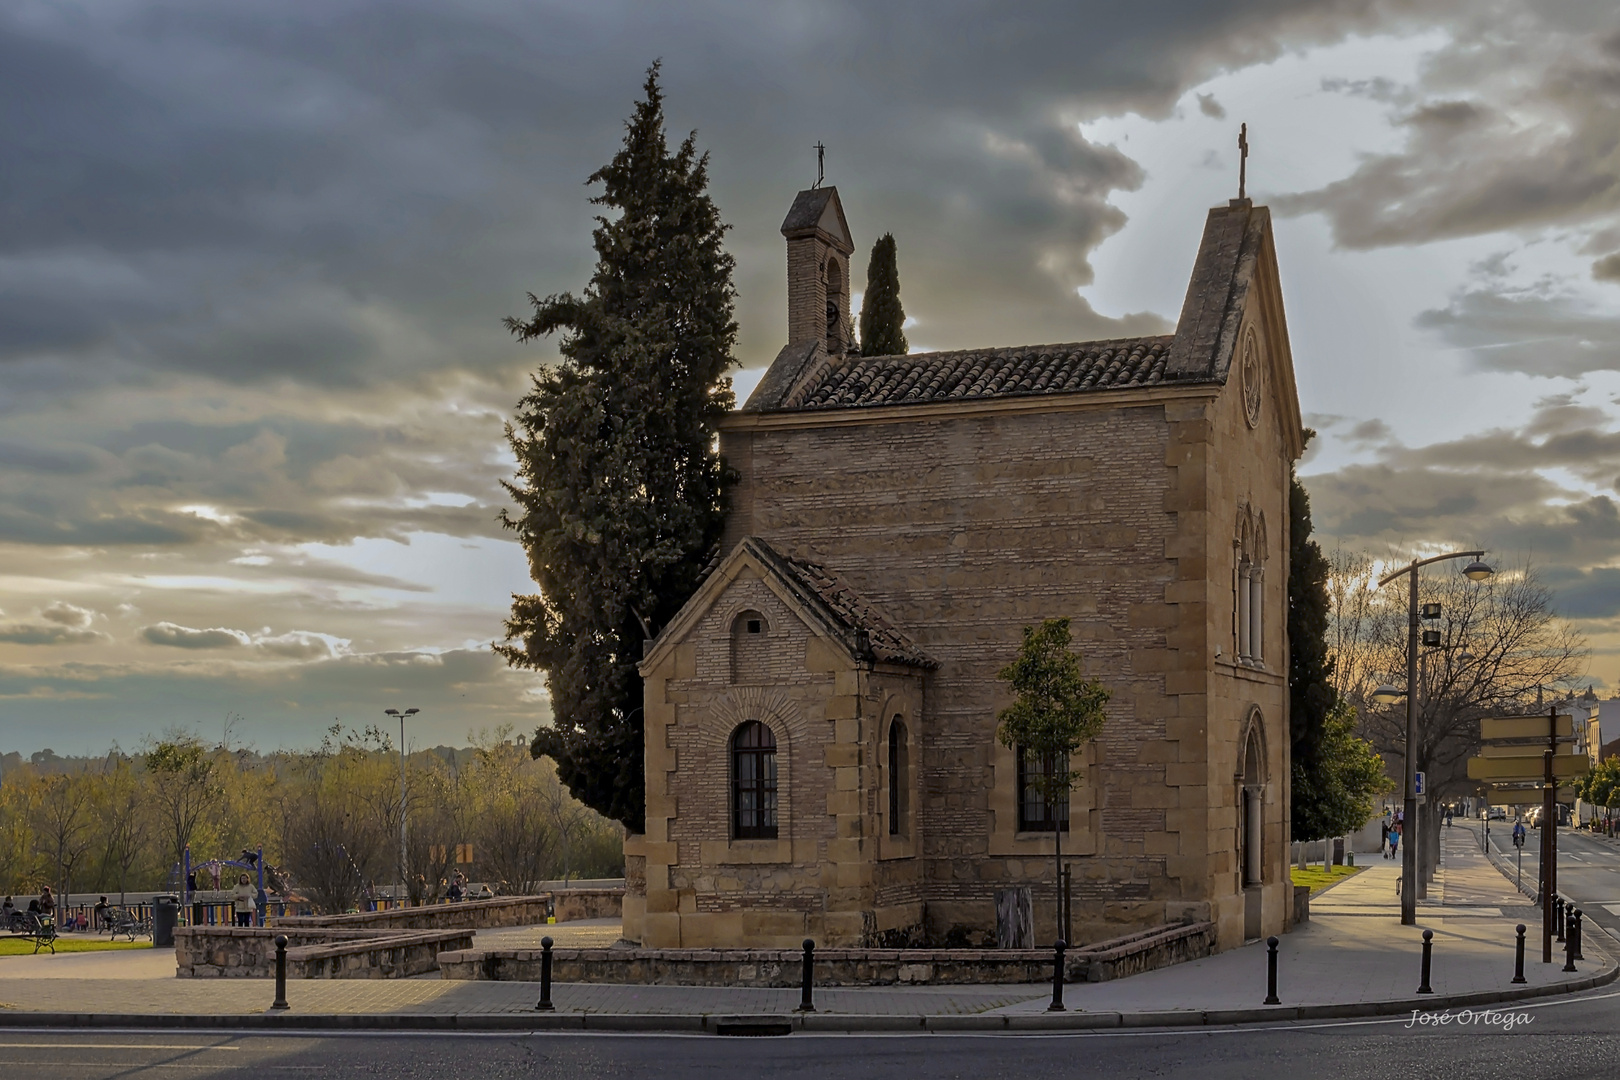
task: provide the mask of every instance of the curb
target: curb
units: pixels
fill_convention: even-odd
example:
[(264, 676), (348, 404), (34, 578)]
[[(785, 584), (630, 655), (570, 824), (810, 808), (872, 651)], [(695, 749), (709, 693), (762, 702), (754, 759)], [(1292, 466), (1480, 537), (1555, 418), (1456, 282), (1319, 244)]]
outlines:
[(1046, 1033), (1095, 1030), (1225, 1026), (1284, 1021), (1364, 1018), (1509, 1003), (1577, 993), (1609, 985), (1620, 976), (1620, 968), (1612, 960), (1592, 975), (1540, 987), (1344, 1004), (1126, 1013), (1112, 1012), (934, 1015), (868, 1015), (827, 1013), (746, 1015), (713, 1014), (512, 1013), (506, 1014), (301, 1014), (285, 1012), (220, 1015), (162, 1014), (96, 1014), (0, 1011), (0, 1029), (39, 1028), (98, 1029), (224, 1029), (258, 1031), (499, 1031), (767, 1035), (797, 1032), (853, 1034), (908, 1033)]

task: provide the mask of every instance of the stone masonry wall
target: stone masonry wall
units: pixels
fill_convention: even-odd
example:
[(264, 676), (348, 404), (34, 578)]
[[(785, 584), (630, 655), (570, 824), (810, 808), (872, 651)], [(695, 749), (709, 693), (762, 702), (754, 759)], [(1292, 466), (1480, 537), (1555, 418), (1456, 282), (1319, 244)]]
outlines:
[[(1049, 616), (1068, 615), (1089, 673), (1101, 675), (1112, 692), (1107, 719), (1071, 808), (1074, 832), (1066, 847), (1087, 856), (1076, 863), (1075, 904), (1078, 940), (1092, 940), (1165, 920), (1168, 904), (1185, 899), (1187, 888), (1167, 876), (1166, 812), (1179, 804), (1165, 758), (1166, 720), (1179, 714), (1166, 680), (1173, 658), (1166, 638), (1178, 615), (1167, 597), (1176, 581), (1177, 514), (1168, 506), (1177, 471), (1167, 460), (1170, 429), (1165, 402), (1109, 407), (1099, 394), (1083, 401), (1023, 411), (987, 409), (872, 421), (856, 413), (793, 428), (793, 416), (729, 425), (722, 442), (728, 458), (749, 463), (737, 521), (782, 550), (826, 564), (875, 602), (943, 666), (928, 676), (928, 711), (916, 741), (924, 788), (917, 814), (930, 930), (939, 935), (957, 925), (983, 931), (992, 927), (996, 887), (1037, 881), (1037, 935), (1052, 933), (1051, 836), (1016, 833), (1013, 756), (994, 743), (994, 716), (1009, 698), (994, 673), (1014, 656), (1022, 627)], [(1201, 695), (1202, 683), (1175, 689)]]

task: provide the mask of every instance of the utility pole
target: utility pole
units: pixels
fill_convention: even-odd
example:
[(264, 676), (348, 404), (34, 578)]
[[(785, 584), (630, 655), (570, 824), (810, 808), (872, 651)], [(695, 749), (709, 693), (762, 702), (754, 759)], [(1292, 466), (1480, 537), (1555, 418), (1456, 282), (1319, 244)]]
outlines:
[(408, 801), (405, 735), (405, 718), (420, 713), (419, 708), (409, 708), (405, 710), (386, 709), (384, 714), (398, 718), (401, 732), (399, 755), (400, 765), (400, 801), (399, 866), (399, 893), (397, 898), (400, 906), (404, 906), (408, 898), (407, 816)]

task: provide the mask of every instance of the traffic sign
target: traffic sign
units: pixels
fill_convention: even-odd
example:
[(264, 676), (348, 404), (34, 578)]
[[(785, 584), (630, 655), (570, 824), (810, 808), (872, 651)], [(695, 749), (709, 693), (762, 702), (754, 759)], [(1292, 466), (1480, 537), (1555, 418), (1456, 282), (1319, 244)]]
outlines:
[[(1472, 780), (1516, 780), (1533, 782), (1544, 778), (1544, 764), (1542, 754), (1532, 756), (1500, 758), (1472, 757), (1468, 761), (1468, 778)], [(1554, 778), (1569, 779), (1586, 775), (1590, 771), (1591, 763), (1589, 756), (1583, 755), (1555, 755), (1552, 762)]]
[[(1486, 745), (1481, 748), (1479, 756), (1486, 758), (1514, 758), (1535, 756), (1539, 761), (1541, 753), (1546, 747), (1546, 740), (1542, 739), (1539, 745), (1523, 743), (1502, 745)], [(1569, 756), (1585, 752), (1577, 750), (1577, 746), (1573, 738), (1560, 740), (1554, 750), (1556, 756)]]
[[(1542, 788), (1521, 788), (1509, 790), (1493, 790), (1489, 795), (1487, 800), (1490, 805), (1503, 806), (1542, 806), (1544, 801)], [(1573, 805), (1575, 798), (1574, 788), (1561, 787), (1557, 789), (1555, 801), (1562, 805)]]
[[(1487, 741), (1506, 739), (1526, 739), (1535, 738), (1546, 739), (1549, 734), (1549, 716), (1517, 716), (1509, 717), (1483, 718), (1480, 722), (1482, 740)], [(1553, 733), (1560, 737), (1569, 737), (1574, 734), (1573, 715), (1559, 712)]]
[(1415, 795), (1422, 796), (1426, 794), (1426, 774), (1422, 771), (1416, 771), (1414, 775), (1414, 786), (1413, 790)]

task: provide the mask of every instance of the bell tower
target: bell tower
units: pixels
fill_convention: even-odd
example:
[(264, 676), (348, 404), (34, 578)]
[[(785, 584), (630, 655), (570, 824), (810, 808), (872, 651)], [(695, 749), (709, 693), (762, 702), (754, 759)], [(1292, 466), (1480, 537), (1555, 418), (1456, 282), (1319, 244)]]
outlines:
[(853, 328), (850, 311), (850, 256), (855, 252), (836, 187), (817, 187), (799, 192), (780, 230), (787, 240), (789, 347), (819, 342), (828, 356), (843, 356), (852, 346)]

